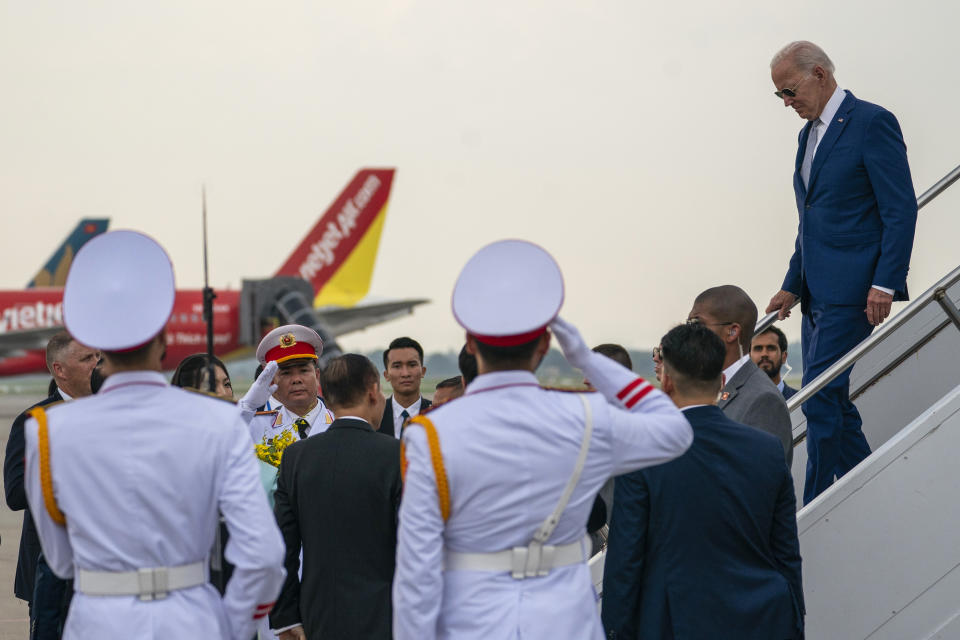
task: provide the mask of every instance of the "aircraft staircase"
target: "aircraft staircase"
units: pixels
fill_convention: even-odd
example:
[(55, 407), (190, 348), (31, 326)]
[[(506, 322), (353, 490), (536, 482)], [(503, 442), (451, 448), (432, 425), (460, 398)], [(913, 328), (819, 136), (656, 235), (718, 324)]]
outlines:
[[(798, 502), (801, 506), (806, 463), (806, 421), (800, 405), (853, 364), (849, 392), (863, 419), (863, 430), (874, 453), (797, 514), (806, 607), (806, 637), (814, 639), (909, 639), (960, 638), (960, 468), (956, 464), (960, 435), (960, 265), (927, 290), (816, 379), (804, 386), (788, 403), (793, 425), (794, 455), (792, 470)], [(960, 178), (959, 166), (918, 199), (921, 208)], [(597, 593), (601, 593), (604, 555), (603, 551), (589, 561)], [(760, 320), (757, 332), (775, 322), (775, 312)]]

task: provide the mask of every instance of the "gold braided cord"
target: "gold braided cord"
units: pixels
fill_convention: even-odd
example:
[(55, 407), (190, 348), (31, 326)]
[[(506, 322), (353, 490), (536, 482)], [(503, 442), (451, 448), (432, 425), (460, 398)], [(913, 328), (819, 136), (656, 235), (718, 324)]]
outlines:
[(449, 485), (444, 465), (437, 431), (430, 419), (423, 415), (418, 415), (410, 420), (406, 425), (417, 424), (424, 427), (430, 452), (431, 460), (436, 479), (438, 500), (442, 518), (445, 523), (450, 517), (450, 496)]
[(39, 473), (45, 506), (50, 517), (58, 525), (65, 526), (66, 522), (65, 516), (58, 507), (54, 494), (50, 458), (48, 427), (46, 413), (43, 407), (37, 407), (29, 411), (29, 415), (37, 421), (38, 425)]

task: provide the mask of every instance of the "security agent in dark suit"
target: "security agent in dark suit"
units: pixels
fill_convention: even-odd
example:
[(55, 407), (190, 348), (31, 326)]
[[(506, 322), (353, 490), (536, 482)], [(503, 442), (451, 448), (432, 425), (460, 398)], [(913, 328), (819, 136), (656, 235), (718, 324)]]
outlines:
[[(347, 354), (331, 360), (322, 374), (322, 389), (336, 418), (327, 431), (291, 445), (283, 454), (275, 495), (275, 514), (286, 544), (286, 581), (270, 616), (271, 627), (283, 640), (300, 638), (391, 639), (392, 612), (391, 587), (394, 575), (398, 509), (401, 495), (400, 442), (373, 430), (383, 413), (384, 401), (375, 365), (361, 355)], [(297, 579), (301, 544), (303, 552), (302, 580)]]
[(641, 638), (645, 640), (689, 638), (744, 640), (781, 640), (802, 638), (804, 609), (793, 483), (776, 437), (733, 421), (715, 406), (725, 354), (723, 344), (703, 325), (682, 325), (671, 330), (662, 340), (663, 363), (662, 388), (681, 409), (694, 430), (694, 442), (685, 454), (669, 462), (618, 477), (604, 574), (602, 618), (608, 638)]
[(777, 388), (770, 380), (750, 359), (751, 343), (757, 319), (757, 307), (743, 290), (733, 285), (723, 285), (706, 290), (697, 297), (686, 322), (703, 324), (716, 334), (724, 344), (726, 352), (723, 373), (725, 382), (717, 405), (730, 419), (771, 433), (781, 441), (788, 467), (792, 462), (792, 425), (785, 401)]
[(6, 502), (11, 511), (24, 510), (24, 515), (13, 591), (17, 598), (27, 601), (31, 620), (31, 638), (59, 638), (70, 593), (67, 582), (56, 577), (42, 559), (40, 542), (27, 503), (24, 485), (24, 465), (25, 443), (23, 429), (30, 409), (91, 394), (91, 376), (100, 359), (98, 352), (78, 343), (65, 331), (60, 331), (49, 339), (46, 349), (46, 365), (53, 378), (49, 397), (27, 409), (15, 419), (8, 438), (4, 463), (4, 482)]
[(407, 337), (401, 337), (393, 340), (383, 354), (384, 370), (384, 377), (391, 385), (394, 393), (387, 400), (380, 424), (380, 433), (393, 436), (399, 440), (405, 422), (431, 406), (431, 400), (422, 397), (420, 388), (426, 369), (423, 365), (423, 348), (417, 341)]
[[(782, 320), (799, 296), (802, 314), (803, 384), (812, 381), (863, 340), (889, 315), (893, 301), (908, 300), (907, 277), (913, 245), (918, 210), (904, 139), (896, 116), (882, 107), (862, 100), (837, 86), (834, 64), (822, 49), (809, 41), (797, 41), (784, 46), (769, 63), (776, 96), (806, 121), (799, 134), (793, 182), (799, 222), (795, 245), (781, 289), (772, 297), (766, 312), (776, 311)], [(803, 503), (809, 502), (871, 453), (858, 410), (849, 398), (850, 368), (802, 405), (807, 422), (808, 461)]]
[(798, 391), (785, 383), (781, 376), (781, 368), (786, 365), (789, 374), (790, 368), (787, 363), (788, 351), (788, 343), (785, 335), (778, 327), (771, 326), (753, 337), (750, 355), (752, 360), (757, 367), (767, 374), (770, 379), (782, 394), (786, 401)]

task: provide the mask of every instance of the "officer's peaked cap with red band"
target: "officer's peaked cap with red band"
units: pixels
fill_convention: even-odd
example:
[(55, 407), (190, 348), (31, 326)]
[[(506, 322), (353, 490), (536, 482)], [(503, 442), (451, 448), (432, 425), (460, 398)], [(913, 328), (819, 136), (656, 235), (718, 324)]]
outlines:
[(502, 240), (482, 248), (470, 259), (462, 270), (455, 285), (452, 297), (452, 309), (457, 322), (479, 341), (495, 346), (513, 346), (536, 339), (558, 315), (564, 299), (564, 287), (562, 273), (553, 257), (539, 246), (523, 240)]
[(267, 334), (261, 341), (256, 352), (256, 357), (260, 364), (265, 364), (271, 361), (275, 361), (279, 364), (296, 359), (311, 359), (316, 360), (323, 351), (323, 343), (317, 332), (306, 326), (292, 324), (278, 327)]

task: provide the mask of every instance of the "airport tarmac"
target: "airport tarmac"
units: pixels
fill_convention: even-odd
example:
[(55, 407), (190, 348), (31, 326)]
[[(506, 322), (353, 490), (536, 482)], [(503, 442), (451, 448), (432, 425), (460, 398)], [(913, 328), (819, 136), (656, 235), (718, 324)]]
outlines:
[[(27, 604), (13, 596), (13, 584), (18, 554), (23, 512), (14, 512), (8, 509), (5, 500), (0, 508), (0, 640), (23, 640), (29, 636), (29, 625)], [(0, 428), (2, 451), (6, 451), (6, 443), (10, 426), (17, 415), (24, 409), (46, 396), (40, 392), (22, 394), (0, 394)]]

